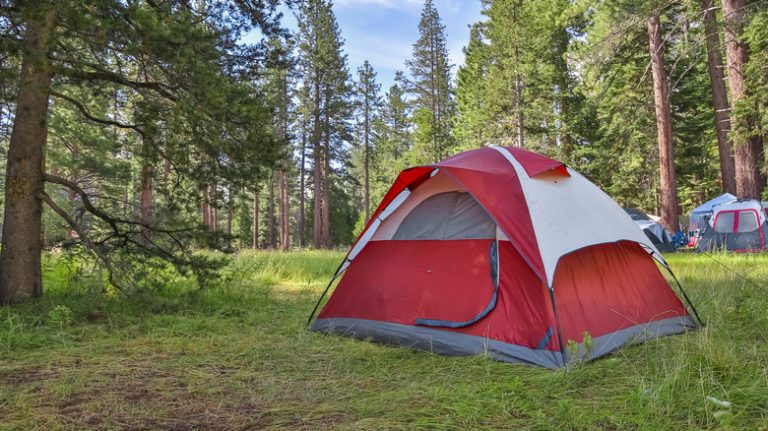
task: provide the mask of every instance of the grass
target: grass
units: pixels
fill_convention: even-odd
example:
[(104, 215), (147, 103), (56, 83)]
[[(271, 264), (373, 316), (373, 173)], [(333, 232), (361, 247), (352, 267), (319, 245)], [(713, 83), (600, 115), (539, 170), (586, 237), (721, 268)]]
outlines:
[(672, 255), (668, 259), (707, 323), (704, 329), (623, 349), (613, 355), (569, 370), (554, 371), (495, 362), (481, 357), (448, 357), (307, 332), (304, 328), (307, 315), (343, 254), (336, 252), (305, 252), (297, 253), (242, 253), (224, 271), (218, 287), (195, 292), (188, 280), (169, 276), (163, 289), (129, 298), (99, 294), (93, 272), (59, 256), (45, 259), (46, 298), (0, 311), (0, 430), (149, 429), (193, 430), (286, 429), (382, 430), (386, 429), (647, 430), (768, 430), (768, 286), (768, 255)]

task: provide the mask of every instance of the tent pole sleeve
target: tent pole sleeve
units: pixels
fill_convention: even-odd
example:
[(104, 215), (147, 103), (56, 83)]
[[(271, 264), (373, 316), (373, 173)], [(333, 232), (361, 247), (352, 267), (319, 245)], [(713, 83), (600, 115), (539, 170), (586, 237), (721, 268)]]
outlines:
[(325, 289), (321, 295), (318, 299), (311, 313), (308, 318), (306, 325), (307, 327), (311, 324), (312, 320), (317, 312), (322, 301), (327, 294), (336, 278), (338, 277), (340, 271), (343, 266), (349, 259), (345, 257), (345, 258), (337, 268), (333, 276), (329, 282)]
[(674, 280), (685, 301), (695, 317), (697, 321), (700, 326), (705, 326), (696, 308), (691, 301), (682, 286), (680, 282), (674, 273), (669, 266), (664, 266)]

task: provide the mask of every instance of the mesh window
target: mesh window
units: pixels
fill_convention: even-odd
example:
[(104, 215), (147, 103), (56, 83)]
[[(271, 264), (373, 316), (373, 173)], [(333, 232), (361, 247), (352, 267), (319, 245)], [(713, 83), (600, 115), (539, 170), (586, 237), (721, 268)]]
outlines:
[(714, 231), (722, 233), (729, 233), (733, 232), (734, 222), (734, 212), (730, 211), (726, 212), (722, 212), (717, 215), (714, 226)]
[(462, 239), (491, 239), (496, 237), (496, 226), (494, 222), (470, 194), (466, 192), (447, 192), (437, 194), (426, 199), (413, 209), (404, 219), (393, 236), (393, 240), (439, 240)]
[(750, 232), (754, 231), (758, 229), (758, 223), (754, 211), (740, 211), (738, 214), (738, 232)]

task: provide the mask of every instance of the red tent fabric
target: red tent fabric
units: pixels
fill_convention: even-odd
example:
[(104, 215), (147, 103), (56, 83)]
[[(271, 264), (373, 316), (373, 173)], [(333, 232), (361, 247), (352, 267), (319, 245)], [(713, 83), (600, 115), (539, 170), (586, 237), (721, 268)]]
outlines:
[[(311, 327), (315, 330), (452, 355), (485, 354), (503, 361), (557, 368), (577, 358), (597, 358), (628, 343), (689, 330), (698, 326), (664, 278), (655, 260), (663, 267), (667, 264), (623, 210), (589, 181), (561, 163), (541, 155), (519, 149), (490, 147), (459, 154), (435, 165), (412, 168), (400, 174), (336, 275), (343, 278)], [(575, 351), (564, 346), (576, 342), (579, 357), (568, 357)], [(592, 339), (585, 344), (585, 333)]]

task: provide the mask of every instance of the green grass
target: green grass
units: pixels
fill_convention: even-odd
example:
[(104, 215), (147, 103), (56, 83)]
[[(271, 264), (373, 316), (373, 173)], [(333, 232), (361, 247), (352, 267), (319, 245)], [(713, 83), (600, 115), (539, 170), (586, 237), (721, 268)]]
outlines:
[(679, 254), (668, 258), (708, 325), (704, 329), (623, 349), (613, 355), (568, 370), (554, 371), (495, 362), (481, 357), (448, 357), (307, 332), (304, 327), (309, 310), (343, 255), (338, 252), (242, 253), (225, 269), (217, 287), (196, 292), (189, 280), (168, 276), (163, 289), (129, 298), (100, 294), (93, 272), (61, 257), (48, 257), (45, 266), (46, 298), (0, 311), (0, 429), (171, 429), (175, 430), (296, 429), (380, 430), (384, 429), (651, 430), (721, 429), (726, 430), (768, 430), (768, 286), (768, 256), (699, 255)]

